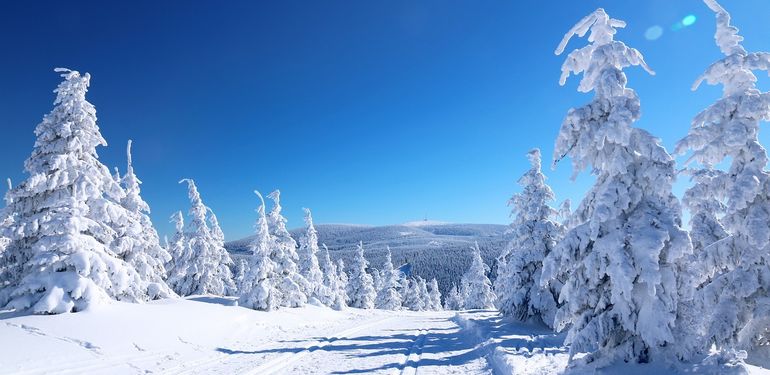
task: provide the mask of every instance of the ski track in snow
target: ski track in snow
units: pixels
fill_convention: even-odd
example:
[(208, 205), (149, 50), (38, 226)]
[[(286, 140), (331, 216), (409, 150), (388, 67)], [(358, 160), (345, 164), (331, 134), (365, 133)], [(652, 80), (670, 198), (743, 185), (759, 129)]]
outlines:
[(183, 363), (172, 368), (159, 372), (164, 375), (223, 373), (251, 374), (255, 375), (272, 374), (300, 360), (309, 354), (335, 341), (353, 334), (394, 319), (394, 317), (384, 317), (338, 332), (299, 348), (294, 348), (295, 352), (285, 354), (269, 360), (265, 363), (261, 358), (254, 358), (255, 354), (275, 352), (284, 348), (273, 348), (277, 344), (281, 344), (281, 341), (270, 341), (247, 350), (235, 350), (219, 348), (216, 355), (203, 358), (197, 361)]
[(425, 329), (421, 329), (417, 337), (414, 342), (414, 344), (410, 350), (407, 354), (405, 359), (401, 366), (400, 375), (416, 375), (420, 360), (422, 356), (422, 352), (428, 332), (429, 331)]

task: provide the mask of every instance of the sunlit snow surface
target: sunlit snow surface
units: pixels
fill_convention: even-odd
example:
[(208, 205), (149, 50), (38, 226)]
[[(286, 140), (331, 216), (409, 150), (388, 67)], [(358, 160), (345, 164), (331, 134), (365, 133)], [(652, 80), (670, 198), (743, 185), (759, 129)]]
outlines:
[[(541, 326), (509, 322), (493, 311), (450, 312), (401, 312), (349, 309), (340, 312), (321, 307), (309, 306), (266, 313), (234, 306), (232, 300), (216, 297), (194, 297), (190, 300), (169, 300), (143, 304), (112, 303), (91, 311), (51, 316), (16, 316), (12, 313), (0, 313), (0, 374), (356, 374), (360, 373), (407, 374), (564, 374), (568, 351), (562, 347), (563, 335), (552, 333)], [(729, 369), (689, 365), (674, 369), (659, 365), (619, 365), (595, 373), (608, 374), (726, 373)], [(579, 368), (566, 371), (581, 374), (595, 372), (589, 368)], [(750, 367), (751, 373), (768, 373), (760, 368)]]

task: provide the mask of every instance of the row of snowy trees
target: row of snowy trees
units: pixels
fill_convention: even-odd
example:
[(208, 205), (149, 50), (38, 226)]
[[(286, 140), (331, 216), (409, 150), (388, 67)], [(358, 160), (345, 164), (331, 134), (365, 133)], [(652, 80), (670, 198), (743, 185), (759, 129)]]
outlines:
[(0, 306), (46, 314), (80, 311), (105, 300), (136, 302), (201, 294), (237, 296), (243, 306), (262, 310), (301, 306), (309, 302), (339, 309), (349, 306), (364, 308), (432, 310), (441, 308), (441, 298), (435, 278), (429, 285), (421, 278), (410, 280), (394, 268), (389, 253), (382, 270), (370, 269), (361, 244), (347, 271), (341, 260), (333, 263), (326, 247), (320, 252), (317, 234), (310, 210), (305, 210), (306, 230), (297, 244), (287, 230), (278, 189), (269, 195), (274, 205), (268, 214), (261, 196), (255, 237), (248, 257), (235, 265), (224, 245), (224, 236), (215, 213), (205, 205), (193, 179), (183, 179), (179, 183), (186, 184), (191, 205), (186, 219), (180, 211), (170, 217), (176, 232), (162, 245), (149, 217), (150, 207), (141, 197), (140, 182), (133, 169), (130, 140), (127, 149), (127, 168), (125, 174), (110, 174), (109, 169), (98, 160), (97, 147), (106, 145), (97, 125), (95, 107), (85, 99), (91, 76), (66, 69), (55, 69), (64, 79), (57, 88), (54, 108), (37, 127), (35, 147), (24, 165), (29, 177), (16, 187), (11, 184), (5, 198), (6, 207), (0, 212)]
[[(560, 55), (573, 35), (582, 36), (590, 32), (589, 44), (570, 53), (562, 68), (561, 85), (571, 73), (583, 75), (578, 91), (595, 93), (588, 105), (569, 111), (556, 141), (554, 164), (570, 156), (576, 173), (589, 167), (596, 181), (575, 211), (564, 216), (549, 206), (555, 197), (541, 171), (539, 149), (529, 153), (532, 168), (518, 181), (523, 190), (511, 199), (513, 239), (499, 258), (495, 290), (500, 311), (519, 320), (539, 320), (559, 331), (566, 330), (571, 354), (589, 352), (583, 360), (604, 363), (619, 360), (642, 362), (676, 355), (680, 360), (708, 352), (713, 346), (725, 351), (756, 349), (770, 342), (770, 176), (767, 171), (767, 153), (758, 140), (759, 122), (770, 119), (770, 93), (758, 91), (753, 70), (770, 70), (770, 53), (748, 53), (728, 14), (715, 0), (704, 0), (717, 16), (716, 42), (726, 57), (710, 66), (696, 83), (723, 84), (723, 97), (695, 117), (688, 135), (676, 145), (676, 155), (691, 154), (682, 173), (691, 177), (694, 183), (682, 200), (691, 214), (689, 234), (682, 226), (682, 208), (671, 187), (677, 174), (674, 159), (650, 133), (631, 126), (640, 117), (640, 100), (627, 84), (623, 68), (639, 65), (652, 74), (639, 51), (613, 39), (625, 22), (610, 18), (602, 8), (589, 15), (569, 31), (555, 52)], [(730, 164), (726, 171), (713, 167), (727, 159)]]

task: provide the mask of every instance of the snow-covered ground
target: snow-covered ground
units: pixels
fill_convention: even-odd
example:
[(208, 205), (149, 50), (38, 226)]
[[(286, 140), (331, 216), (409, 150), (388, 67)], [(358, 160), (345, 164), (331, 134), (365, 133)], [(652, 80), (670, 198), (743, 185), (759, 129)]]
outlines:
[[(563, 335), (555, 334), (540, 326), (510, 323), (493, 311), (441, 312), (420, 312), (347, 309), (340, 312), (317, 306), (280, 310), (268, 313), (234, 306), (231, 300), (217, 297), (194, 297), (187, 300), (168, 300), (144, 304), (114, 303), (84, 312), (51, 316), (15, 316), (11, 313), (0, 313), (0, 374), (346, 374), (373, 373), (402, 374), (556, 374), (565, 372), (568, 351), (562, 346)], [(596, 372), (606, 374), (673, 373), (675, 369), (652, 365), (627, 365)], [(707, 373), (711, 368), (694, 366), (678, 369), (680, 373)], [(766, 370), (751, 366), (751, 374), (765, 374)], [(594, 373), (593, 370), (574, 371), (570, 373)]]

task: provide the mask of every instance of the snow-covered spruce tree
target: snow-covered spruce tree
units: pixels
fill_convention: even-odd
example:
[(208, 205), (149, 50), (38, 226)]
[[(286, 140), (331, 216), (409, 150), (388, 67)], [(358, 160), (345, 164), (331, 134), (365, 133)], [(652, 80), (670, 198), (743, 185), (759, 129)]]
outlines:
[[(11, 205), (12, 201), (9, 193), (12, 189), (12, 183), (10, 178), (7, 179), (8, 187), (8, 191), (4, 195), (5, 207), (2, 209), (0, 209), (0, 254), (4, 251), (10, 242), (10, 239), (4, 236), (4, 232), (3, 228), (7, 228), (11, 226), (13, 222), (13, 214), (8, 207)], [(1, 277), (0, 279), (0, 290), (4, 286)], [(0, 278), (3, 273), (2, 268), (2, 264), (0, 264)], [(3, 255), (0, 255), (1, 260)]]
[(249, 269), (248, 261), (242, 258), (235, 263), (234, 278), (234, 283), (240, 296), (240, 291), (242, 287), (243, 282)]
[(640, 117), (640, 102), (635, 92), (627, 87), (623, 68), (639, 65), (652, 74), (639, 51), (613, 39), (617, 29), (626, 26), (623, 21), (612, 19), (600, 8), (576, 24), (565, 36), (555, 52), (560, 55), (573, 35), (583, 36), (590, 31), (589, 45), (571, 52), (562, 66), (561, 85), (571, 73), (584, 75), (577, 90), (581, 92), (594, 91), (595, 96), (588, 105), (568, 112), (556, 141), (554, 153), (555, 163), (567, 156), (571, 157), (575, 174), (589, 167), (597, 180), (574, 214), (577, 223), (545, 260), (542, 279), (546, 284), (562, 273), (567, 276), (559, 298), (565, 304), (556, 314), (555, 327), (558, 331), (570, 326), (566, 340), (571, 353), (592, 352), (584, 361), (602, 360), (599, 365), (616, 360), (647, 362), (673, 341), (672, 329), (677, 311), (676, 263), (691, 250), (690, 238), (681, 228), (681, 208), (671, 189), (674, 176), (674, 161), (654, 136), (630, 125)]
[(434, 277), (430, 282), (429, 291), (428, 289), (429, 297), (429, 309), (435, 311), (442, 310), (441, 298), (441, 294), (438, 285), (437, 281)]
[(191, 202), (189, 229), (184, 236), (186, 244), (183, 255), (178, 260), (173, 275), (169, 279), (169, 283), (179, 295), (186, 296), (200, 294), (224, 295), (235, 289), (230, 268), (232, 261), (222, 243), (212, 232), (208, 224), (209, 208), (204, 204), (193, 180), (189, 179), (184, 179), (179, 182), (188, 184), (188, 195)]
[(321, 267), (324, 278), (324, 285), (331, 293), (333, 302), (330, 306), (336, 310), (340, 310), (346, 307), (346, 291), (345, 293), (346, 286), (341, 279), (338, 273), (337, 267), (331, 260), (328, 248), (325, 244), (323, 245), (324, 253), (322, 258)]
[(320, 268), (317, 256), (319, 250), (318, 241), (318, 235), (313, 223), (312, 215), (310, 209), (304, 208), (305, 215), (306, 231), (300, 238), (299, 255), (299, 269), (302, 275), (307, 281), (309, 285), (308, 296), (316, 299), (321, 303), (327, 306), (331, 306), (334, 301), (334, 296), (330, 289), (324, 285), (324, 276)]
[(376, 292), (373, 286), (373, 281), (372, 276), (367, 273), (366, 269), (369, 263), (364, 257), (364, 251), (362, 242), (359, 242), (355, 256), (350, 265), (350, 274), (348, 275), (347, 294), (350, 301), (349, 306), (364, 309), (370, 309), (374, 308), (374, 303), (376, 296)]
[(422, 297), (420, 290), (420, 283), (418, 279), (412, 278), (407, 281), (406, 292), (403, 299), (403, 306), (407, 309), (414, 311), (424, 311), (426, 308), (426, 301)]
[(428, 290), (426, 280), (419, 276), (417, 277), (418, 285), (417, 283), (418, 288), (418, 292), (423, 305), (424, 310), (431, 310), (430, 294)]
[[(208, 212), (208, 220), (212, 237), (214, 239), (217, 249), (221, 249), (218, 252), (220, 259), (220, 263), (227, 264), (231, 275), (233, 274), (233, 269), (235, 266), (228, 252), (225, 247), (225, 237), (220, 225), (217, 217), (211, 208), (207, 206)], [(237, 295), (237, 288), (234, 279), (231, 278), (225, 285), (225, 295), (231, 296), (232, 295)]]
[(275, 190), (267, 196), (273, 200), (273, 206), (268, 216), (268, 223), (273, 243), (271, 257), (278, 267), (278, 271), (282, 278), (278, 286), (280, 293), (281, 299), (279, 303), (281, 306), (294, 307), (300, 307), (307, 303), (307, 292), (310, 288), (309, 284), (300, 273), (296, 264), (298, 258), (296, 241), (291, 236), (286, 227), (287, 220), (281, 213), (282, 208), (280, 204), (280, 190)]
[(679, 296), (676, 326), (674, 332), (677, 343), (676, 354), (683, 358), (690, 359), (692, 355), (709, 349), (712, 342), (703, 338), (709, 336), (707, 330), (707, 321), (713, 306), (708, 306), (706, 301), (700, 298), (702, 288), (710, 283), (715, 275), (734, 268), (737, 264), (737, 260), (733, 258), (729, 247), (721, 246), (710, 246), (728, 237), (728, 233), (721, 223), (720, 219), (724, 214), (726, 207), (722, 201), (724, 189), (723, 184), (725, 171), (713, 169), (710, 165), (704, 165), (702, 169), (687, 169), (682, 172), (689, 174), (694, 184), (684, 193), (683, 202), (690, 212), (690, 235), (693, 246), (693, 253), (685, 255), (678, 267), (678, 286)]
[(461, 310), (464, 303), (456, 285), (452, 283), (452, 286), (445, 299), (444, 306), (445, 310)]
[(467, 272), (463, 275), (461, 283), (461, 293), (463, 296), (463, 308), (468, 309), (483, 309), (492, 308), (496, 298), (490, 281), (487, 275), (490, 269), (483, 261), (478, 243), (475, 243), (472, 248), (472, 263)]
[(277, 271), (277, 265), (271, 258), (273, 242), (269, 232), (268, 221), (265, 212), (265, 204), (261, 194), (255, 191), (260, 200), (260, 205), (257, 210), (258, 218), (256, 225), (256, 235), (250, 245), (251, 253), (248, 257), (248, 269), (240, 285), (239, 294), (239, 305), (254, 309), (269, 311), (276, 309), (281, 298), (280, 293), (277, 287), (283, 278)]
[(377, 309), (392, 310), (397, 310), (401, 308), (402, 302), (402, 297), (398, 290), (400, 287), (398, 272), (394, 268), (392, 262), (392, 255), (389, 247), (387, 247), (386, 259), (383, 265), (383, 269), (381, 273), (381, 283), (380, 287), (377, 291), (377, 296), (375, 305)]
[[(768, 159), (766, 151), (758, 141), (759, 123), (770, 119), (770, 93), (757, 90), (755, 70), (770, 71), (770, 52), (748, 53), (741, 44), (743, 38), (738, 35), (738, 29), (730, 25), (730, 16), (715, 0), (705, 0), (706, 4), (716, 13), (717, 25), (715, 38), (717, 44), (726, 57), (712, 64), (696, 82), (692, 89), (697, 89), (702, 82), (723, 86), (723, 97), (697, 115), (687, 136), (677, 144), (677, 153), (682, 154), (692, 150), (691, 159), (707, 166), (717, 164), (728, 158), (731, 163), (727, 172), (712, 176), (702, 183), (710, 185), (707, 190), (721, 192), (720, 199), (726, 203), (724, 215), (720, 221), (729, 235), (703, 249), (698, 255), (702, 259), (700, 272), (707, 276), (706, 283), (696, 294), (696, 304), (708, 307), (700, 313), (704, 317), (705, 331), (702, 337), (694, 339), (707, 347), (714, 343), (721, 348), (746, 349), (768, 344), (770, 340), (767, 329), (770, 324), (770, 180), (766, 171)], [(697, 241), (706, 243), (725, 235), (716, 223), (703, 223), (705, 232), (713, 227), (712, 233), (702, 233), (701, 227), (693, 234)]]
[(36, 140), (31, 156), (25, 161), (25, 171), (30, 175), (25, 181), (8, 193), (9, 210), (15, 220), (3, 229), (3, 236), (10, 240), (0, 262), (3, 273), (0, 277), (5, 285), (0, 292), (0, 304), (21, 310), (26, 309), (42, 314), (80, 311), (109, 298), (134, 302), (147, 299), (141, 278), (136, 271), (111, 249), (117, 233), (107, 224), (114, 218), (109, 215), (125, 213), (118, 203), (125, 194), (105, 166), (99, 162), (96, 147), (107, 145), (97, 126), (95, 107), (85, 99), (91, 75), (57, 67), (64, 80), (57, 88), (54, 108), (35, 129)]
[(127, 168), (126, 173), (119, 181), (125, 192), (125, 195), (120, 202), (127, 212), (117, 220), (113, 220), (118, 237), (113, 247), (120, 254), (123, 259), (134, 267), (143, 281), (143, 286), (149, 299), (167, 298), (177, 296), (164, 281), (167, 273), (164, 265), (171, 260), (171, 256), (160, 244), (160, 239), (149, 217), (150, 207), (141, 197), (140, 181), (134, 172), (131, 151), (132, 141), (129, 139), (127, 146)]
[[(382, 279), (380, 271), (377, 269), (370, 269), (370, 273), (372, 277), (373, 281), (373, 286), (376, 292), (379, 293), (379, 291), (382, 285)], [(376, 299), (375, 302), (376, 304)]]
[(170, 217), (169, 222), (173, 224), (175, 228), (174, 234), (171, 240), (167, 242), (166, 249), (170, 256), (170, 260), (165, 265), (167, 282), (172, 289), (176, 290), (176, 287), (173, 283), (181, 277), (186, 271), (186, 265), (189, 260), (183, 258), (190, 255), (187, 249), (187, 244), (184, 229), (184, 217), (181, 211), (177, 211)]
[(345, 270), (345, 265), (343, 259), (338, 259), (337, 262), (338, 281), (341, 288), (340, 293), (344, 298), (345, 306), (350, 306), (350, 297), (348, 294), (348, 290), (349, 278), (347, 273)]
[(512, 238), (508, 246), (510, 255), (498, 270), (498, 278), (495, 282), (495, 293), (498, 299), (497, 307), (502, 313), (521, 321), (539, 320), (552, 327), (557, 308), (558, 296), (563, 280), (550, 279), (546, 286), (541, 286), (541, 275), (543, 267), (543, 260), (553, 249), (563, 233), (561, 226), (556, 220), (557, 211), (548, 205), (554, 198), (554, 193), (545, 182), (545, 177), (541, 170), (541, 157), (539, 149), (533, 149), (527, 154), (532, 168), (517, 181), (523, 190), (512, 197), (508, 204), (513, 207), (511, 216), (515, 218), (512, 224)]

